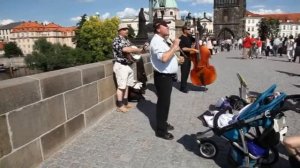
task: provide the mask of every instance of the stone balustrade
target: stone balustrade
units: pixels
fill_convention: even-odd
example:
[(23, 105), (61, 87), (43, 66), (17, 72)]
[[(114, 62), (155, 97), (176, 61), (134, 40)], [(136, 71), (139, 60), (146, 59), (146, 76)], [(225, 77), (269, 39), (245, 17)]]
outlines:
[[(97, 121), (105, 114), (113, 111), (115, 107), (115, 101), (116, 86), (113, 75), (113, 64), (111, 60), (90, 64), (54, 71), (29, 76), (1, 81), (0, 82), (0, 167), (36, 167), (42, 162), (48, 158), (65, 144), (76, 136), (79, 132), (92, 125)], [(149, 58), (149, 54), (142, 56), (147, 77), (151, 79), (153, 70)], [(135, 70), (135, 65), (132, 66)]]

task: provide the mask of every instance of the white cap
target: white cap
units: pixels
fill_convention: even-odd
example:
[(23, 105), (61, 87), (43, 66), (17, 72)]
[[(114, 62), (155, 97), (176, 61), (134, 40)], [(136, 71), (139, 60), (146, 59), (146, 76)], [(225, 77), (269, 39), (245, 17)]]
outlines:
[(128, 29), (128, 28), (127, 24), (123, 23), (120, 23), (118, 27), (118, 31), (122, 30), (120, 29), (126, 29), (124, 28)]

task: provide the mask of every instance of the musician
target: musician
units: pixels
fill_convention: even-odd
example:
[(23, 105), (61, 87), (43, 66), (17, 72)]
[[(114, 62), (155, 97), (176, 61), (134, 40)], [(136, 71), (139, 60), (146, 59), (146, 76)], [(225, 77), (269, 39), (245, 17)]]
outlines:
[(129, 66), (133, 63), (133, 58), (131, 57), (131, 53), (140, 53), (144, 50), (141, 48), (131, 47), (131, 42), (127, 39), (128, 35), (128, 28), (126, 24), (122, 23), (118, 25), (118, 35), (113, 41), (113, 53), (115, 60), (115, 62), (113, 66), (113, 70), (115, 74), (118, 87), (116, 92), (117, 96), (117, 111), (120, 112), (125, 112), (123, 113), (130, 111), (128, 110), (134, 106), (130, 104), (128, 102), (128, 86), (133, 86), (134, 84), (134, 76), (132, 68)]
[(171, 140), (174, 138), (172, 134), (167, 132), (175, 128), (167, 122), (168, 118), (170, 104), (170, 100), (172, 89), (173, 78), (176, 74), (178, 69), (178, 63), (182, 63), (184, 60), (184, 58), (180, 56), (177, 57), (175, 54), (179, 49), (179, 45), (180, 39), (175, 39), (170, 47), (166, 41), (169, 34), (169, 29), (168, 25), (170, 22), (165, 21), (161, 19), (157, 19), (153, 25), (155, 34), (151, 41), (150, 46), (151, 62), (154, 69), (154, 84), (156, 88), (157, 94), (156, 118), (157, 125), (156, 132), (156, 136), (167, 140)]
[(184, 93), (188, 93), (187, 82), (188, 77), (190, 72), (191, 65), (190, 54), (191, 52), (195, 52), (198, 53), (199, 51), (191, 47), (195, 41), (195, 38), (192, 37), (190, 27), (186, 26), (183, 26), (182, 28), (182, 32), (183, 34), (178, 38), (180, 39), (180, 43), (179, 45), (181, 49), (181, 52), (183, 51), (184, 53), (180, 53), (186, 56), (188, 57), (186, 58), (181, 66), (181, 74), (180, 91)]

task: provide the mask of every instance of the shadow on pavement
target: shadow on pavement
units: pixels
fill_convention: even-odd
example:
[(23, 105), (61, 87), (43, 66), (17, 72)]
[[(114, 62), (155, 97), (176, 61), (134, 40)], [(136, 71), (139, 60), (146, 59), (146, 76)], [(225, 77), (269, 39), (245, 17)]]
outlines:
[(300, 85), (298, 85), (294, 84), (295, 87), (300, 88)]
[[(195, 86), (191, 83), (188, 82), (187, 85), (187, 89), (190, 91), (195, 91), (204, 92), (208, 90), (206, 87), (200, 86)], [(175, 82), (173, 83), (173, 87), (174, 87), (178, 90), (180, 90), (180, 82)]]
[(241, 57), (226, 57), (226, 59), (242, 59), (242, 55)]
[(155, 132), (156, 126), (156, 117), (155, 112), (156, 104), (155, 104), (152, 102), (148, 100), (142, 100), (144, 101), (139, 101), (136, 107), (137, 107), (139, 111), (141, 111), (148, 119), (151, 127)]
[(147, 83), (146, 88), (156, 94), (156, 89), (154, 84), (152, 83)]
[[(284, 62), (290, 62), (288, 60), (284, 60), (272, 59), (267, 59), (271, 61)], [(272, 58), (276, 58), (278, 57), (274, 57)], [(280, 57), (279, 56), (279, 58), (280, 58)]]
[(289, 72), (281, 71), (277, 70), (276, 72), (282, 73), (287, 75), (290, 76), (295, 76), (300, 77), (300, 74), (293, 73)]
[[(192, 135), (185, 135), (176, 141), (179, 143), (183, 145), (187, 151), (192, 152), (196, 155), (200, 157), (199, 146), (199, 145), (196, 141), (196, 135), (194, 134), (190, 134)], [(224, 159), (225, 156), (226, 158), (229, 150), (228, 145), (222, 145), (222, 148), (219, 147), (220, 145), (216, 146), (219, 148), (219, 151), (216, 157), (213, 159), (214, 161), (219, 167), (226, 168), (228, 167), (227, 159)], [(223, 144), (227, 142), (223, 142), (224, 140), (215, 136), (208, 138), (212, 140), (218, 144)], [(204, 159), (206, 158), (201, 158)]]

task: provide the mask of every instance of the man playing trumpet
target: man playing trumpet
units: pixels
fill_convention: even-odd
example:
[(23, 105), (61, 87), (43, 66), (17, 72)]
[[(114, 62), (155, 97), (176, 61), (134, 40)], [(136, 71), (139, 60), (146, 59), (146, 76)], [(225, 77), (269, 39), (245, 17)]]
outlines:
[(167, 140), (171, 140), (174, 138), (172, 134), (168, 132), (175, 128), (167, 122), (168, 118), (172, 88), (173, 78), (176, 74), (178, 69), (178, 63), (184, 63), (184, 58), (180, 56), (176, 56), (175, 54), (179, 49), (179, 45), (180, 39), (175, 39), (170, 47), (166, 41), (169, 35), (169, 29), (168, 25), (170, 22), (165, 21), (159, 18), (153, 25), (155, 34), (151, 41), (150, 46), (151, 62), (154, 69), (154, 84), (156, 88), (157, 94), (156, 117), (156, 133), (155, 131), (156, 136)]

